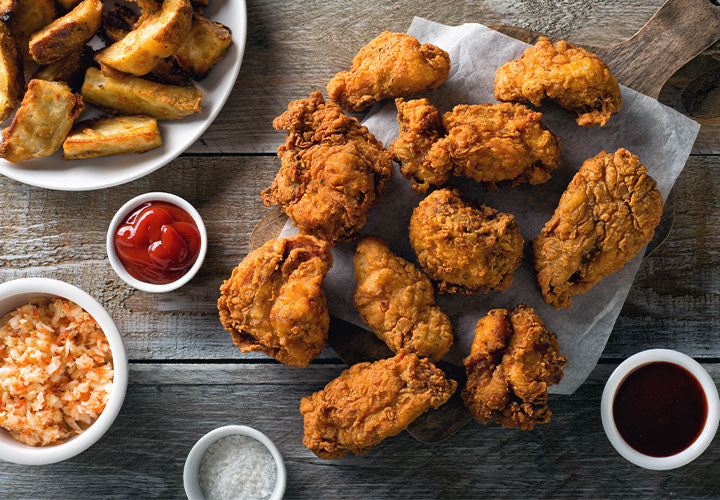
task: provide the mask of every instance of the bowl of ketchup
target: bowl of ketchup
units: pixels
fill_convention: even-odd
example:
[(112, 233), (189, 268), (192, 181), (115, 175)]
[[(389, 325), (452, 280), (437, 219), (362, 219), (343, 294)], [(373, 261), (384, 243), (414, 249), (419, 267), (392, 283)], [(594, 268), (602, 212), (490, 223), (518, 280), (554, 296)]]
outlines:
[(690, 357), (677, 351), (665, 349), (652, 349), (635, 354), (619, 365), (608, 379), (601, 399), (601, 414), (603, 426), (608, 438), (620, 455), (635, 465), (652, 470), (668, 470), (684, 466), (701, 455), (710, 444), (717, 430), (720, 419), (720, 400), (716, 386), (709, 374), (699, 363)]
[(152, 192), (133, 198), (120, 208), (111, 222), (107, 236), (107, 251), (110, 263), (118, 276), (131, 286), (143, 291), (159, 293), (175, 290), (190, 281), (201, 267), (207, 251), (207, 234), (203, 221), (196, 209), (184, 199), (172, 194), (160, 192)]

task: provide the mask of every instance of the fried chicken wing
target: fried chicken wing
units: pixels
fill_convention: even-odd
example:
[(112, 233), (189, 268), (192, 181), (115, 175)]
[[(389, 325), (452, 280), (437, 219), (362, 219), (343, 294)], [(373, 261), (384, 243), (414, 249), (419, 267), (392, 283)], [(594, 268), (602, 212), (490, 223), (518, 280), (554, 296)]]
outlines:
[(434, 280), (439, 282), (439, 289), (446, 293), (475, 293), (481, 290), (506, 289), (512, 284), (513, 274), (521, 263), (524, 242), (514, 216), (483, 205), (475, 205), (458, 190), (440, 189), (430, 194), (415, 208), (411, 217), (409, 231), (411, 244), (423, 269)]
[(497, 70), (494, 87), (496, 99), (504, 101), (528, 101), (537, 106), (545, 98), (555, 101), (560, 106), (577, 115), (576, 121), (579, 125), (587, 127), (597, 125), (604, 126), (612, 115), (618, 113), (622, 107), (622, 98), (617, 80), (610, 72), (606, 64), (595, 55), (582, 48), (578, 48), (565, 41), (558, 41), (553, 45), (547, 38), (541, 37), (537, 43), (525, 51), (521, 58), (507, 63)]
[(339, 107), (331, 102), (325, 103), (321, 93), (316, 91), (308, 98), (290, 102), (287, 111), (273, 121), (273, 127), (289, 131), (285, 143), (277, 149), (282, 161), (282, 165), (271, 187), (262, 192), (261, 197), (266, 205), (279, 204), (302, 233), (312, 234), (333, 244), (350, 239), (364, 226), (369, 212), (385, 189), (393, 171), (391, 156), (367, 129), (354, 118), (344, 115)]
[(516, 427), (522, 430), (532, 430), (536, 424), (549, 422), (552, 413), (547, 406), (547, 388), (561, 380), (567, 356), (560, 356), (556, 335), (546, 329), (542, 320), (531, 307), (520, 304), (514, 310), (500, 309), (492, 310), (478, 321), (470, 354), (463, 360), (469, 380), (461, 395), (474, 418), (485, 424), (494, 419), (497, 423), (509, 428)]
[(559, 165), (560, 141), (540, 121), (542, 114), (531, 110), (521, 104), (502, 103), (491, 105), (459, 105), (443, 116), (443, 125), (448, 134), (435, 142), (428, 153), (433, 169), (442, 171), (445, 165), (452, 164), (456, 175), (470, 178), (493, 187), (495, 183), (506, 181), (514, 185), (524, 182), (539, 184), (549, 180), (552, 173)]
[(397, 120), (400, 125), (399, 137), (387, 148), (394, 158), (400, 165), (400, 170), (403, 176), (411, 181), (413, 190), (425, 193), (431, 186), (440, 186), (448, 180), (452, 170), (452, 165), (444, 155), (440, 161), (434, 161), (430, 154), (433, 144), (445, 135), (441, 117), (437, 109), (425, 98), (405, 102), (402, 98), (398, 98), (395, 103), (398, 110)]
[(386, 438), (399, 434), (411, 423), (430, 408), (438, 408), (450, 398), (457, 388), (457, 382), (446, 378), (445, 374), (430, 361), (400, 350), (394, 357), (370, 363), (366, 362), (356, 364), (342, 372), (340, 376), (326, 385), (324, 389), (301, 399), (300, 411), (304, 418), (304, 445), (319, 457), (326, 459), (340, 458), (348, 453), (363, 454)]
[(354, 304), (363, 319), (380, 339), (384, 341), (393, 352), (398, 352), (403, 349), (429, 358), (433, 361), (439, 361), (448, 351), (453, 341), (452, 329), (449, 319), (435, 303), (434, 290), (430, 280), (411, 263), (393, 254), (385, 241), (375, 236), (365, 236), (359, 241), (354, 259), (355, 274), (357, 285), (354, 296)]
[(385, 31), (362, 48), (354, 58), (350, 70), (338, 73), (328, 84), (327, 91), (330, 99), (349, 112), (359, 112), (379, 100), (407, 96), (440, 86), (449, 76), (450, 60), (447, 52), (431, 44), (421, 44), (413, 37), (407, 34)]
[(332, 264), (332, 257), (328, 244), (309, 235), (299, 235), (294, 237), (272, 240), (249, 254), (233, 271), (231, 277), (222, 284), (218, 307), (221, 322), (242, 352), (257, 351), (270, 355), (282, 363), (290, 366), (305, 367), (318, 355), (325, 346), (329, 324), (329, 318), (322, 281)]
[(573, 296), (584, 293), (605, 277), (622, 269), (652, 238), (663, 212), (663, 202), (655, 181), (651, 178), (637, 156), (624, 149), (620, 149), (612, 155), (603, 151), (594, 158), (586, 160), (565, 191), (553, 216), (546, 224), (534, 242), (534, 259), (538, 280), (544, 300), (555, 308), (571, 308)]

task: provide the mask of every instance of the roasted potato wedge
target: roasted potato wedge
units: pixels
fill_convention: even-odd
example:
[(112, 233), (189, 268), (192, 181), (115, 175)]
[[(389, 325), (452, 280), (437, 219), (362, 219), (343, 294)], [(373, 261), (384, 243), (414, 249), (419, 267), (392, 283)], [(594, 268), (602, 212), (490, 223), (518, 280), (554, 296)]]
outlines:
[(84, 45), (80, 49), (73, 52), (59, 61), (46, 66), (40, 67), (32, 77), (38, 79), (52, 81), (62, 81), (68, 83), (72, 89), (79, 90), (86, 70), (93, 62), (94, 52), (91, 47)]
[(74, 122), (84, 107), (82, 98), (72, 93), (68, 85), (64, 83), (32, 79), (29, 84), (21, 105), (9, 127), (5, 130), (0, 146), (0, 156), (11, 162), (19, 162), (39, 157), (51, 155), (61, 147)]
[(58, 61), (78, 49), (93, 37), (100, 26), (103, 5), (101, 0), (84, 0), (67, 14), (57, 19), (43, 29), (32, 35), (29, 44), (29, 50), (34, 60), (39, 64), (50, 64)]
[(29, 51), (29, 40), (32, 34), (43, 28), (52, 22), (55, 18), (56, 14), (55, 5), (53, 0), (0, 0), (0, 20), (5, 21), (17, 42), (25, 61), (32, 61)]
[(189, 35), (173, 57), (180, 67), (192, 76), (196, 81), (205, 77), (212, 67), (224, 58), (232, 42), (231, 30), (221, 24), (212, 21), (202, 15), (194, 14)]
[(87, 70), (82, 90), (82, 95), (85, 100), (101, 108), (113, 113), (134, 114), (141, 114), (164, 120), (180, 119), (191, 114), (201, 112), (202, 94), (199, 90), (192, 86), (178, 86), (166, 85), (135, 77), (119, 78), (105, 75), (100, 70), (91, 67)]
[(6, 120), (18, 106), (22, 99), (25, 84), (23, 66), (23, 59), (18, 47), (15, 39), (5, 23), (0, 22), (0, 121)]
[(106, 117), (76, 124), (72, 131), (63, 144), (64, 155), (63, 159), (72, 160), (92, 158), (122, 154), (142, 153), (158, 147), (162, 145), (162, 140), (156, 119), (148, 116), (122, 116), (118, 117)]
[[(109, 45), (122, 39), (131, 31), (131, 27), (137, 22), (139, 16), (130, 9), (123, 6), (118, 6), (103, 14), (102, 23), (101, 28), (98, 33), (101, 38)], [(146, 77), (158, 82), (173, 85), (188, 85), (190, 80), (188, 75), (171, 57), (160, 60), (155, 68)]]
[(81, 0), (57, 0), (57, 3), (66, 11), (68, 11), (74, 8)]
[(171, 56), (182, 44), (189, 33), (192, 17), (192, 9), (189, 0), (165, 0), (161, 10), (149, 16), (141, 22), (139, 27), (131, 32), (121, 40), (100, 52), (95, 58), (102, 66), (106, 66), (116, 70), (138, 76), (144, 75), (152, 71), (161, 59)]

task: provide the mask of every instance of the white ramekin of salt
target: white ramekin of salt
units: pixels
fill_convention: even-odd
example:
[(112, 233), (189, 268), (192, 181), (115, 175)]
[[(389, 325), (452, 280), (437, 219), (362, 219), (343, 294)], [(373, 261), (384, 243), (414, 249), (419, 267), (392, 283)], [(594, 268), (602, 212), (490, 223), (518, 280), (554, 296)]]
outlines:
[(237, 425), (230, 425), (213, 430), (201, 438), (190, 451), (186, 460), (184, 470), (184, 488), (189, 500), (228, 500), (233, 499), (282, 500), (286, 484), (286, 471), (283, 459), (273, 442), (261, 432), (250, 427)]

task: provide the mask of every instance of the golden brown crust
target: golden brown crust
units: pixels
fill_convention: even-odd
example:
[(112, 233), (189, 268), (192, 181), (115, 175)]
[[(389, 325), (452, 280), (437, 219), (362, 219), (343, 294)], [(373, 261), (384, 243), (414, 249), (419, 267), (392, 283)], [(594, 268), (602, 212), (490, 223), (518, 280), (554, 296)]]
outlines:
[(9, 127), (5, 129), (0, 147), (0, 156), (10, 162), (18, 162), (51, 155), (60, 148), (74, 122), (84, 107), (82, 98), (72, 93), (67, 84), (60, 82), (50, 82), (42, 80), (31, 80), (29, 84), (21, 105)]
[(142, 153), (163, 145), (156, 118), (144, 116), (122, 116), (120, 117), (104, 117), (77, 123), (63, 144), (63, 160), (74, 160), (101, 157), (122, 154)]
[(76, 90), (80, 88), (86, 71), (93, 61), (94, 52), (91, 47), (84, 45), (79, 49), (73, 52), (57, 62), (39, 68), (33, 76), (33, 78), (51, 81), (62, 81), (68, 83), (72, 89)]
[(179, 66), (196, 80), (202, 80), (214, 66), (224, 58), (232, 42), (232, 38), (230, 30), (222, 24), (214, 22), (203, 16), (197, 14), (193, 14), (191, 29), (184, 43), (178, 48), (173, 57)]
[(361, 111), (376, 101), (388, 98), (404, 97), (440, 86), (448, 78), (450, 66), (449, 55), (443, 50), (431, 44), (421, 44), (413, 37), (407, 34), (385, 31), (362, 48), (354, 58), (350, 70), (338, 73), (328, 84), (327, 91), (329, 97), (346, 111)]
[(261, 192), (262, 199), (267, 206), (278, 204), (302, 233), (312, 234), (333, 244), (352, 239), (364, 225), (370, 210), (375, 206), (393, 172), (392, 157), (367, 129), (354, 118), (344, 115), (338, 106), (331, 102), (325, 102), (320, 92), (315, 92), (307, 98), (291, 102), (287, 111), (273, 121), (275, 129), (289, 131), (285, 143), (278, 148), (278, 154), (282, 159), (282, 165), (271, 187)]
[(221, 322), (242, 352), (258, 351), (272, 356), (280, 362), (290, 366), (305, 367), (318, 355), (325, 346), (329, 324), (329, 318), (322, 281), (332, 265), (332, 256), (328, 244), (307, 234), (270, 241), (247, 255), (233, 271), (231, 277), (222, 284), (218, 307)]
[(552, 413), (547, 406), (547, 388), (561, 380), (567, 356), (560, 356), (556, 335), (545, 328), (544, 323), (531, 307), (520, 304), (514, 310), (498, 309), (492, 310), (478, 321), (470, 354), (464, 359), (468, 380), (462, 395), (466, 405), (477, 420), (485, 424), (493, 420), (507, 428), (516, 427), (522, 430), (532, 430), (536, 424), (549, 422)]
[(19, 105), (22, 99), (25, 85), (22, 55), (18, 49), (17, 43), (11, 32), (3, 22), (0, 22), (0, 122), (6, 120)]
[(555, 308), (571, 308), (573, 296), (584, 293), (605, 277), (622, 269), (651, 239), (662, 215), (663, 205), (661, 194), (637, 156), (624, 149), (620, 149), (613, 154), (602, 152), (593, 158), (586, 160), (563, 194), (553, 216), (546, 224), (534, 242), (534, 259), (538, 280), (544, 300)]
[(304, 445), (319, 457), (326, 459), (340, 458), (348, 453), (363, 454), (386, 438), (396, 435), (405, 429), (417, 418), (431, 408), (438, 408), (450, 398), (457, 388), (457, 382), (446, 378), (444, 373), (429, 360), (418, 358), (417, 355), (401, 351), (393, 357), (370, 363), (358, 363), (342, 372), (340, 376), (326, 385), (324, 389), (301, 399), (300, 411), (304, 418)]
[(403, 176), (411, 181), (413, 190), (424, 193), (432, 186), (439, 186), (445, 183), (451, 174), (452, 163), (444, 161), (434, 161), (430, 154), (433, 144), (445, 135), (441, 117), (437, 109), (425, 98), (404, 102), (402, 98), (398, 98), (395, 103), (398, 111), (397, 120), (400, 125), (399, 137), (387, 148), (395, 160), (400, 164), (400, 170)]
[(558, 41), (553, 45), (547, 38), (541, 37), (535, 45), (527, 49), (521, 58), (507, 63), (497, 70), (495, 81), (495, 99), (506, 101), (529, 101), (537, 106), (545, 98), (555, 101), (562, 107), (577, 115), (577, 123), (582, 126), (605, 125), (610, 117), (622, 109), (622, 98), (617, 80), (609, 71), (607, 65), (596, 56), (581, 48), (576, 47), (565, 41)]
[(392, 351), (396, 353), (403, 349), (429, 358), (433, 361), (439, 361), (448, 351), (453, 342), (453, 336), (450, 320), (435, 303), (434, 290), (430, 280), (411, 263), (393, 254), (385, 241), (375, 236), (365, 236), (358, 243), (354, 259), (355, 276), (357, 284), (354, 295), (354, 304), (362, 318), (379, 338), (385, 342)]
[(458, 190), (440, 189), (427, 196), (414, 210), (410, 222), (410, 242), (418, 258), (418, 262), (429, 277), (438, 282), (438, 288), (445, 293), (475, 293), (482, 290), (507, 289), (512, 283), (514, 271), (519, 267), (522, 259), (524, 242), (514, 216), (483, 205), (475, 205)]
[(39, 64), (45, 65), (56, 62), (73, 52), (77, 50), (93, 37), (100, 25), (103, 5), (101, 0), (84, 0), (66, 15), (57, 19), (41, 30), (33, 34), (29, 42), (29, 50), (34, 60)]
[(25, 62), (33, 61), (29, 51), (29, 41), (32, 34), (40, 30), (53, 21), (56, 15), (54, 0), (0, 0), (0, 20), (5, 21), (16, 40), (20, 51), (23, 55)]
[(164, 120), (181, 119), (189, 115), (202, 112), (202, 93), (193, 86), (177, 86), (161, 84), (144, 79), (132, 77), (112, 77), (105, 75), (98, 69), (92, 67), (87, 70), (82, 89), (83, 98), (87, 101), (108, 112), (134, 115), (141, 114)]
[(192, 18), (192, 7), (189, 0), (165, 0), (160, 10), (139, 21), (139, 26), (122, 39), (99, 53), (96, 57), (97, 62), (104, 67), (109, 67), (116, 70), (138, 76), (150, 73), (161, 60), (174, 54), (184, 41), (189, 32)]
[(542, 115), (520, 104), (502, 103), (491, 105), (459, 105), (443, 116), (443, 125), (448, 134), (435, 142), (428, 155), (435, 170), (442, 170), (452, 163), (455, 175), (467, 177), (492, 187), (499, 182), (507, 182), (514, 186), (521, 183), (540, 184), (550, 179), (552, 173), (559, 165), (560, 141), (540, 122)]

